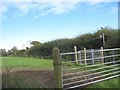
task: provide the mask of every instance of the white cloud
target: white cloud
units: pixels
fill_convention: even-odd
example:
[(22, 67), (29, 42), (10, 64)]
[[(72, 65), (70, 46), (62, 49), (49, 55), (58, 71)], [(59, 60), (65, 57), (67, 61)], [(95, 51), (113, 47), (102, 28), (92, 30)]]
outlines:
[[(44, 15), (46, 15), (50, 13), (55, 14), (62, 14), (70, 11), (76, 8), (79, 3), (82, 2), (89, 2), (90, 5), (95, 5), (101, 2), (117, 2), (120, 0), (68, 0), (70, 1), (64, 0), (5, 0), (1, 1), (4, 2), (0, 4), (1, 7), (2, 5), (2, 8), (0, 8), (0, 14), (4, 14), (5, 12), (9, 11), (9, 7), (8, 9), (9, 6), (13, 6), (17, 9), (16, 10), (14, 13), (15, 15), (19, 15), (21, 16), (29, 14), (29, 13), (31, 10), (35, 10), (35, 11), (39, 12), (39, 14), (43, 16)], [(115, 11), (115, 8), (112, 8), (113, 11)]]
[(3, 7), (0, 12), (3, 13), (7, 12), (9, 10), (7, 8), (10, 6), (14, 6), (16, 8), (15, 15), (22, 15), (20, 16), (28, 14), (30, 11), (30, 10), (34, 9), (35, 10), (39, 10), (39, 11), (41, 15), (45, 15), (49, 13), (56, 14), (61, 14), (68, 11), (73, 10), (79, 2), (37, 2), (39, 3), (31, 2), (10, 2), (6, 3), (2, 3)]
[(0, 14), (6, 13), (5, 12), (9, 9), (7, 7), (4, 3), (0, 3)]
[(26, 3), (23, 2), (19, 3), (13, 3), (13, 5), (17, 8), (16, 15), (21, 15), (21, 16), (25, 15), (29, 13), (30, 7), (29, 3)]
[(57, 14), (61, 14), (66, 12), (70, 12), (69, 11), (74, 9), (78, 4), (78, 2), (58, 2), (60, 3), (56, 2), (50, 2), (52, 3), (48, 3), (47, 7), (50, 9), (45, 10), (47, 9), (43, 9), (41, 13), (43, 15), (45, 15), (49, 13)]
[(1, 0), (4, 2), (119, 2), (119, 0)]
[(94, 2), (119, 2), (119, 0), (89, 0), (87, 1)]
[(114, 13), (118, 13), (118, 7), (112, 6), (111, 8), (111, 12)]

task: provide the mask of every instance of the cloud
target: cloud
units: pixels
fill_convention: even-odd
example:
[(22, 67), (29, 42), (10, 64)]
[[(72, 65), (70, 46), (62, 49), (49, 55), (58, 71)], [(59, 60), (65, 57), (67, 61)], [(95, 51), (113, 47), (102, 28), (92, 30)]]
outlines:
[(57, 14), (61, 14), (65, 12), (67, 12), (71, 10), (72, 10), (77, 6), (78, 2), (5, 2), (3, 3), (2, 4), (2, 10), (1, 8), (0, 13), (4, 14), (6, 12), (9, 10), (10, 11), (8, 8), (8, 7), (12, 7), (16, 8), (16, 12), (15, 10), (16, 15), (21, 15), (22, 16), (27, 14), (31, 11), (29, 10), (38, 10), (38, 13), (39, 11), (41, 15), (47, 15), (48, 13)]
[(119, 2), (119, 0), (1, 0), (4, 2)]
[(92, 2), (119, 2), (119, 0), (89, 0)]
[(111, 8), (111, 12), (114, 13), (118, 13), (118, 7), (116, 6), (117, 7), (113, 6)]
[(6, 5), (2, 3), (0, 3), (0, 14), (5, 13), (8, 9)]
[(21, 15), (22, 16), (28, 14), (30, 9), (30, 5), (31, 4), (22, 2), (20, 3), (13, 3), (13, 4), (16, 8), (16, 15)]
[(62, 14), (66, 12), (70, 12), (68, 11), (75, 9), (77, 7), (78, 3), (79, 2), (58, 2), (60, 3), (56, 2), (52, 2), (47, 5), (49, 6), (45, 8), (50, 8), (46, 10), (47, 9), (43, 9), (42, 11), (42, 15), (45, 15), (49, 13), (56, 14)]
[[(75, 9), (80, 2), (89, 2), (89, 5), (93, 5), (93, 6), (100, 3), (101, 2), (117, 2), (120, 0), (68, 0), (70, 1), (62, 0), (3, 0), (1, 4), (0, 5), (3, 8), (0, 8), (0, 14), (6, 15), (5, 14), (6, 12), (11, 11), (9, 7), (13, 7), (15, 8), (15, 12), (12, 13), (16, 16), (20, 15), (18, 16), (21, 16), (28, 15), (30, 11), (38, 12), (38, 14), (43, 16), (49, 14), (62, 14), (70, 11)], [(116, 9), (113, 6), (112, 11), (113, 9), (113, 13)], [(38, 17), (38, 16), (39, 15), (35, 16)]]

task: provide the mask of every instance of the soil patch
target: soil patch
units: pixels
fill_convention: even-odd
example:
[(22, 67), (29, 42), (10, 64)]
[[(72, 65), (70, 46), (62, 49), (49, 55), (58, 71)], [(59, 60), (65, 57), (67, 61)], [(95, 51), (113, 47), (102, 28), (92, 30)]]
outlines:
[(2, 87), (5, 88), (54, 88), (54, 75), (52, 70), (27, 70), (25, 71), (17, 71), (9, 72), (8, 74), (4, 73), (1, 74), (3, 74), (2, 77)]

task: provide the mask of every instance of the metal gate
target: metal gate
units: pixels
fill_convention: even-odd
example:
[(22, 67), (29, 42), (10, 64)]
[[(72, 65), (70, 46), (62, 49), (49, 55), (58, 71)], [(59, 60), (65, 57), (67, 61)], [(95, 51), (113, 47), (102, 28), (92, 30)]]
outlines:
[(77, 52), (73, 52), (63, 53), (60, 54), (62, 62), (62, 85), (64, 89), (70, 89), (74, 88), (83, 87), (87, 85), (99, 82), (105, 80), (111, 79), (120, 76), (120, 66), (119, 68), (120, 60), (120, 48), (110, 49), (104, 49), (102, 48), (98, 50), (87, 50), (84, 48), (85, 49)]

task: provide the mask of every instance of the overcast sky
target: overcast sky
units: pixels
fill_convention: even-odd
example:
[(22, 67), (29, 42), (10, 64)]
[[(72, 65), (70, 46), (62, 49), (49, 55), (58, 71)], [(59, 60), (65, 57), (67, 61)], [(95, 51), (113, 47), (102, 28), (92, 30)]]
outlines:
[[(31, 0), (24, 2), (25, 0), (20, 1), (22, 2), (15, 2), (16, 1), (14, 0), (10, 0), (8, 3), (7, 1), (1, 3), (0, 6), (3, 8), (0, 8), (0, 15), (2, 15), (2, 18), (0, 18), (0, 24), (2, 28), (2, 32), (0, 32), (2, 36), (2, 44), (0, 44), (0, 48), (3, 48), (10, 49), (14, 46), (18, 46), (18, 49), (24, 48), (29, 45), (28, 44), (30, 41), (35, 40), (42, 42), (46, 42), (52, 40), (62, 38), (71, 38), (81, 34), (90, 33), (97, 31), (100, 27), (109, 26), (116, 28), (118, 27), (118, 0), (114, 0), (114, 2), (100, 2), (103, 0), (88, 0), (91, 1), (95, 1), (93, 2), (81, 2), (78, 0), (80, 2), (72, 2), (74, 1), (68, 2), (62, 2), (55, 0), (50, 1), (52, 2), (46, 1), (48, 2), (42, 2), (41, 0), (37, 0), (40, 2), (34, 2)], [(109, 0), (107, 1), (111, 1), (113, 0)], [(15, 1), (14, 2), (10, 2), (11, 1)]]

